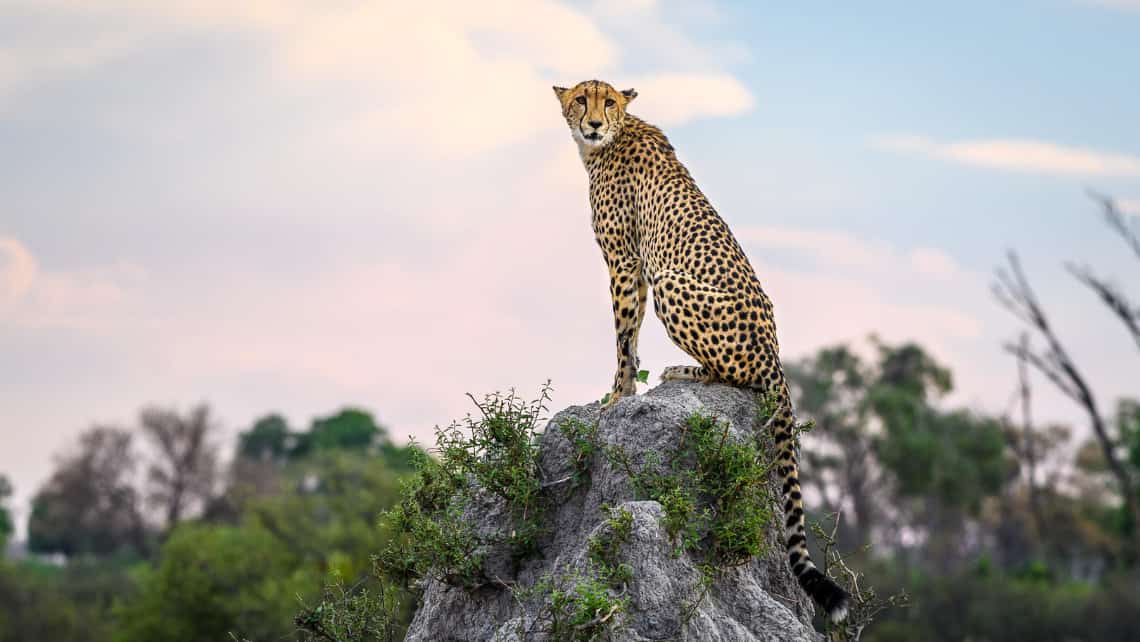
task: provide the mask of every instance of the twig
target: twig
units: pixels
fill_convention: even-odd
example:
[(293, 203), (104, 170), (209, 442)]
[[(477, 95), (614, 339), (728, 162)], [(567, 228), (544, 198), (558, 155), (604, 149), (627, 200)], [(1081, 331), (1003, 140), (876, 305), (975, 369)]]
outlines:
[(554, 481), (546, 482), (540, 484), (540, 489), (544, 489), (564, 483), (573, 479), (572, 475)]
[(620, 609), (621, 605), (619, 604), (615, 604), (604, 617), (596, 617), (587, 622), (576, 626), (576, 630), (585, 630), (604, 623), (608, 621), (613, 614)]
[(1140, 233), (1136, 230), (1134, 225), (1130, 225), (1125, 215), (1117, 208), (1113, 199), (1089, 189), (1085, 189), (1087, 194), (1101, 205), (1107, 223), (1120, 235), (1136, 254), (1140, 258)]
[(1079, 267), (1072, 263), (1066, 263), (1065, 267), (1074, 277), (1094, 291), (1111, 311), (1116, 316), (1124, 323), (1136, 343), (1140, 347), (1140, 309), (1134, 309), (1123, 293), (1106, 281), (1095, 276), (1088, 267)]

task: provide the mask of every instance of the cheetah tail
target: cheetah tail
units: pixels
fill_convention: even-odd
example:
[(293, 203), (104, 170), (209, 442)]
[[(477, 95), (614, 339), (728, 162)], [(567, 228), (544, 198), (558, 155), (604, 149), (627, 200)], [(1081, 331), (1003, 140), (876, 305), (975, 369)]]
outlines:
[(778, 471), (783, 479), (782, 499), (784, 506), (786, 544), (789, 564), (800, 585), (827, 613), (832, 622), (840, 622), (846, 618), (851, 604), (850, 595), (816, 567), (812, 561), (806, 544), (805, 521), (801, 488), (799, 483), (794, 436), (792, 432), (795, 422), (790, 406), (790, 401), (785, 391), (783, 402), (770, 422), (778, 451)]

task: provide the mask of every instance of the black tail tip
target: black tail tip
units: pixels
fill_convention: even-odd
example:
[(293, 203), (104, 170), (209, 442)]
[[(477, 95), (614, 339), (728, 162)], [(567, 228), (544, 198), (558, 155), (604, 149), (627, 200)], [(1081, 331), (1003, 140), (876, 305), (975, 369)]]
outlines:
[(812, 598), (818, 604), (827, 612), (828, 616), (832, 622), (840, 622), (847, 618), (851, 604), (851, 596), (840, 587), (830, 578), (825, 575), (816, 568), (812, 567), (805, 570), (799, 577), (799, 582), (803, 588)]

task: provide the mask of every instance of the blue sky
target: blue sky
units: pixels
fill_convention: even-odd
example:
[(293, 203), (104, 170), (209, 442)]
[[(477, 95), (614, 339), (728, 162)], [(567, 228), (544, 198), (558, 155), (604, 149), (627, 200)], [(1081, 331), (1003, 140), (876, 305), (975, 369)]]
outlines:
[[(785, 359), (878, 330), (887, 341), (919, 340), (956, 370), (960, 392), (949, 401), (1000, 412), (1013, 387), (1014, 366), (998, 349), (1019, 327), (988, 295), (990, 275), (1008, 247), (1016, 248), (1064, 337), (1107, 403), (1135, 390), (1137, 357), (1124, 330), (1060, 267), (1064, 260), (1087, 261), (1133, 294), (1137, 261), (1101, 221), (1085, 187), (1111, 194), (1140, 215), (1140, 4), (1135, 2), (877, 3), (797, 7), (781, 3), (501, 0), (472, 4), (248, 2), (7, 0), (0, 7), (0, 359), (0, 469), (14, 479), (19, 511), (50, 471), (51, 458), (93, 422), (129, 424), (142, 404), (212, 402), (229, 438), (264, 412), (283, 411), (297, 426), (349, 403), (370, 407), (397, 435), (429, 440), (431, 426), (467, 412), (464, 394), (554, 380), (557, 406), (600, 398), (612, 376), (612, 341), (603, 267), (589, 230), (585, 177), (549, 87), (596, 76), (641, 92), (631, 111), (664, 127), (698, 182), (737, 233), (774, 301)], [(641, 358), (652, 371), (688, 360), (646, 319)], [(1080, 422), (1080, 414), (1040, 382), (1040, 417)]]

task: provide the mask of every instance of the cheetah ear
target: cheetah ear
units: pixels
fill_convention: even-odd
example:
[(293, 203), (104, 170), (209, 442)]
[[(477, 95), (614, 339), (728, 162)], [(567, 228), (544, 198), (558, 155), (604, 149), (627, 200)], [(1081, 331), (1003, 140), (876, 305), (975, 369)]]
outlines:
[(638, 94), (636, 90), (632, 88), (629, 89), (621, 90), (621, 94), (626, 98), (627, 103), (631, 101), (636, 98)]
[(553, 86), (553, 90), (556, 95), (560, 101), (565, 93), (569, 90), (565, 87)]

